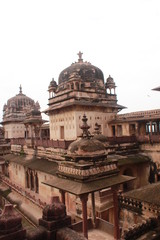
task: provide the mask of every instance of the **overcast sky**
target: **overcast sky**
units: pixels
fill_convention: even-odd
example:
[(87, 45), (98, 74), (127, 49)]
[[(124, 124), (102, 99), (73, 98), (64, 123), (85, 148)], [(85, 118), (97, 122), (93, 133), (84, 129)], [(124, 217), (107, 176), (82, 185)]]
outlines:
[(48, 86), (53, 77), (57, 82), (60, 72), (78, 59), (77, 52), (83, 51), (83, 59), (98, 67), (103, 71), (105, 79), (110, 75), (114, 78), (117, 87), (116, 91), (119, 104), (126, 106), (128, 108), (120, 113), (150, 109), (155, 109), (160, 108), (160, 92), (150, 90), (160, 85), (160, 0), (56, 0), (1, 0), (0, 3), (0, 120), (2, 119), (3, 107), (7, 100), (19, 93), (19, 86), (22, 85), (23, 93), (40, 103), (41, 110), (47, 109), (48, 97)]

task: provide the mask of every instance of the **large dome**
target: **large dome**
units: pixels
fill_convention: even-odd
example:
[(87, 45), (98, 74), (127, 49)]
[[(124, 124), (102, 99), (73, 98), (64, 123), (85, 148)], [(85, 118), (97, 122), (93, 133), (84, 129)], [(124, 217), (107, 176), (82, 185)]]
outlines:
[(78, 62), (73, 63), (72, 65), (62, 71), (59, 76), (58, 83), (59, 84), (65, 82), (74, 77), (83, 81), (90, 81), (98, 79), (103, 81), (104, 83), (104, 78), (103, 73), (99, 68), (92, 65), (91, 63), (87, 62), (83, 62), (83, 59), (81, 58), (82, 54), (83, 53), (79, 52), (79, 57)]
[(18, 94), (15, 96), (9, 99), (8, 100), (6, 105), (5, 103), (3, 110), (5, 115), (5, 113), (13, 112), (11, 113), (16, 112), (14, 113), (22, 112), (26, 112), (26, 111), (31, 109), (36, 105), (38, 109), (40, 108), (39, 104), (34, 102), (34, 100), (28, 97), (24, 94), (22, 93), (22, 89), (20, 85), (20, 89), (19, 94)]
[(36, 110), (39, 111), (40, 107), (39, 103), (34, 101), (34, 100), (28, 97), (24, 94), (22, 92), (22, 88), (20, 85), (20, 89), (19, 94), (9, 99), (8, 98), (7, 104), (4, 105), (3, 110), (3, 121), (2, 123), (14, 121), (18, 122), (18, 121), (22, 122), (25, 118), (26, 117), (26, 113), (32, 110)]
[(34, 100), (33, 100), (25, 95), (25, 94), (22, 93), (22, 89), (20, 85), (20, 89), (19, 94), (18, 94), (15, 96), (9, 99), (8, 98), (7, 105), (8, 107), (15, 108), (17, 112), (18, 110), (20, 111), (24, 108), (26, 108), (28, 106), (34, 106), (35, 103)]

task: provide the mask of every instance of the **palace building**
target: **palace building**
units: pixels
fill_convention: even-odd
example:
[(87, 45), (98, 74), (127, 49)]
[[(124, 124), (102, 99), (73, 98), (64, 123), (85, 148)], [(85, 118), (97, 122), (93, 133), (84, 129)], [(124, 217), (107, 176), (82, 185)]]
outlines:
[[(156, 192), (159, 188), (160, 174), (160, 109), (123, 114), (118, 113), (125, 107), (118, 104), (114, 79), (110, 75), (105, 81), (102, 70), (88, 62), (82, 60), (82, 52), (78, 52), (78, 61), (61, 71), (57, 82), (53, 78), (48, 87), (49, 96), (48, 107), (43, 112), (49, 116), (49, 124), (46, 124), (41, 115), (39, 103), (24, 95), (20, 86), (19, 94), (8, 100), (3, 109), (3, 118), (1, 132), (1, 141), (0, 148), (1, 154), (0, 165), (1, 189), (7, 189), (7, 199), (15, 200), (18, 207), (33, 222), (47, 229), (42, 233), (47, 235), (47, 240), (56, 239), (59, 235), (59, 228), (66, 226), (72, 227), (75, 231), (83, 233), (86, 238), (82, 238), (75, 234), (75, 239), (81, 239), (91, 238), (91, 232), (95, 230), (102, 232), (107, 239), (136, 239), (159, 225), (158, 219), (160, 212)], [(71, 240), (75, 233), (70, 230), (63, 230), (69, 232), (67, 239)], [(146, 195), (154, 192), (154, 201)], [(3, 215), (7, 215), (7, 206)], [(150, 239), (155, 234), (149, 233)], [(63, 237), (58, 239), (62, 240), (66, 237), (62, 233)], [(67, 212), (71, 217), (66, 216)]]

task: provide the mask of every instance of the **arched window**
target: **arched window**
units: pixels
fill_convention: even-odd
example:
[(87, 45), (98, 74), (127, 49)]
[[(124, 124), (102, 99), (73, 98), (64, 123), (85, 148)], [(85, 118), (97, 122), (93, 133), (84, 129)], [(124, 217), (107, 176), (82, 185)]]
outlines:
[(79, 83), (77, 81), (75, 84), (76, 88), (76, 90), (79, 90)]
[(72, 91), (74, 88), (74, 84), (72, 82), (71, 87)]

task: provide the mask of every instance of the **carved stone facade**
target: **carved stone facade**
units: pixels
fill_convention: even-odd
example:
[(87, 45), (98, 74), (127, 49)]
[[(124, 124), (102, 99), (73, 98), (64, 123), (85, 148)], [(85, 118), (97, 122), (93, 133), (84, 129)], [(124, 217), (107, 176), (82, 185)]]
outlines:
[[(19, 94), (8, 101), (4, 108), (3, 124), (6, 138), (16, 138), (11, 141), (11, 149), (16, 155), (5, 156), (5, 170), (1, 170), (3, 182), (16, 191), (25, 199), (29, 199), (43, 209), (53, 196), (61, 196), (62, 201), (66, 199), (67, 211), (74, 215), (74, 220), (78, 217), (82, 217), (82, 204), (79, 198), (64, 190), (59, 190), (54, 186), (57, 182), (57, 175), (62, 180), (67, 179), (77, 183), (89, 182), (94, 180), (103, 179), (109, 175), (117, 176), (117, 174), (124, 175), (137, 178), (133, 182), (123, 183), (120, 187), (121, 191), (126, 192), (136, 188), (143, 187), (148, 184), (149, 178), (153, 178), (152, 182), (160, 180), (160, 156), (159, 152), (160, 146), (159, 142), (160, 124), (160, 110), (144, 111), (127, 114), (116, 114), (124, 107), (117, 104), (116, 87), (113, 79), (110, 75), (104, 83), (103, 71), (87, 62), (83, 62), (82, 55), (80, 52), (78, 62), (74, 63), (59, 74), (58, 85), (53, 78), (48, 88), (49, 94), (49, 108), (43, 112), (49, 115), (50, 122), (48, 127), (44, 127), (45, 131), (44, 135), (45, 139), (40, 139), (41, 127), (43, 123), (39, 109), (39, 105), (29, 98), (24, 95), (21, 88)], [(97, 216), (113, 224), (113, 193), (111, 187), (95, 192), (95, 211)], [(134, 199), (128, 199), (122, 196), (119, 199), (121, 206), (125, 210), (121, 212), (121, 216), (127, 227), (132, 223), (142, 223), (141, 212), (136, 210), (141, 208), (141, 202)], [(88, 199), (88, 215), (92, 215), (92, 195)], [(44, 183), (53, 181), (53, 185), (46, 185)], [(148, 217), (155, 216), (153, 211)], [(153, 160), (150, 164), (150, 159), (145, 156), (147, 155)], [(152, 206), (142, 205), (148, 209)], [(85, 121), (81, 127), (81, 120)], [(88, 117), (88, 126), (85, 122)], [(140, 154), (142, 149), (144, 155)], [(79, 139), (80, 135), (84, 139)], [(49, 136), (50, 129), (50, 140), (48, 140)], [(155, 145), (155, 138), (157, 141)]]

